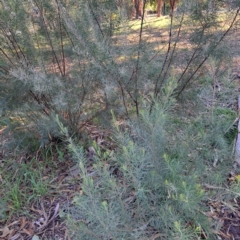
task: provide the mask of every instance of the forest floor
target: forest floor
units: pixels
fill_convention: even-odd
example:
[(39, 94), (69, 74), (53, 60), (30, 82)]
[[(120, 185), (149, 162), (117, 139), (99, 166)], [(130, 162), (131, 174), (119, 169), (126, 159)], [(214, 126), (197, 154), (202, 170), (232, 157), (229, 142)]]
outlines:
[[(67, 209), (75, 195), (81, 192), (81, 183), (77, 164), (72, 159), (70, 154), (63, 145), (52, 143), (44, 149), (40, 149), (30, 152), (10, 152), (6, 149), (2, 149), (0, 153), (0, 239), (5, 240), (14, 240), (63, 239), (71, 239), (71, 234), (62, 218), (63, 209)], [(209, 210), (206, 214), (215, 222), (215, 231), (220, 239), (240, 239), (240, 198), (230, 198), (224, 202), (222, 201), (212, 201), (209, 199), (208, 206)], [(231, 80), (235, 82), (235, 88), (232, 94), (221, 100), (221, 104), (224, 104), (235, 111), (237, 111), (237, 97), (240, 91), (240, 26), (230, 32), (225, 41), (231, 51), (233, 62), (232, 69), (229, 68)], [(148, 36), (151, 41), (162, 41), (166, 48), (168, 37), (168, 26), (163, 24), (162, 31), (156, 31), (153, 37), (149, 31)], [(102, 131), (93, 125), (87, 125), (86, 129), (91, 139), (102, 139)], [(0, 138), (1, 145), (10, 140), (1, 134), (5, 127), (3, 123), (0, 128)], [(134, 42), (138, 35), (137, 27), (133, 29), (133, 34), (128, 36)], [(235, 177), (231, 176), (226, 179), (226, 186), (231, 181), (235, 181)], [(140, 20), (133, 20), (133, 25), (140, 24)], [(160, 21), (170, 21), (167, 17), (163, 17)], [(210, 191), (215, 186), (204, 186)], [(206, 239), (203, 233), (202, 239)]]

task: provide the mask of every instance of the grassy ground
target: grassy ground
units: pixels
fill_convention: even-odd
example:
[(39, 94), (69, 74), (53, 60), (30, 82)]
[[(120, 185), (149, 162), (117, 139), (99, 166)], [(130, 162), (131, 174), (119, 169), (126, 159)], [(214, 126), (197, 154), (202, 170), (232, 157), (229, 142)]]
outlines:
[[(53, 143), (44, 149), (37, 149), (31, 152), (24, 150), (16, 152), (8, 152), (8, 150), (3, 148), (0, 155), (0, 239), (72, 239), (61, 216), (61, 206), (71, 204), (71, 201), (75, 194), (81, 192), (81, 186), (76, 163), (63, 145)], [(239, 184), (238, 177), (231, 176), (230, 182), (234, 182), (234, 186), (231, 192), (226, 191), (226, 202), (218, 201), (213, 202), (210, 199), (208, 204), (209, 210), (206, 214), (213, 219), (214, 228), (217, 234), (223, 239), (230, 239), (228, 232), (231, 227), (235, 231), (239, 231), (232, 227), (239, 222), (240, 203), (238, 198), (233, 198), (231, 193), (239, 194)], [(219, 99), (221, 106), (226, 108), (227, 114), (237, 112), (236, 103), (236, 97), (238, 94), (239, 81), (236, 76), (240, 73), (240, 54), (236, 52), (236, 48), (239, 47), (240, 34), (239, 29), (231, 32), (226, 41), (232, 52), (233, 58), (233, 64), (230, 75), (233, 85), (229, 86), (222, 84), (222, 91), (226, 91), (226, 97)], [(162, 43), (161, 47), (163, 48), (167, 46), (170, 17), (157, 18), (153, 17), (148, 17), (144, 22), (144, 27), (149, 30), (149, 39)], [(135, 20), (131, 22), (131, 33), (128, 37), (134, 42), (138, 35), (138, 30), (140, 26), (140, 20)], [(0, 133), (2, 145), (7, 140), (5, 135), (1, 134), (5, 127), (6, 123), (6, 119), (0, 119)], [(218, 190), (213, 186), (205, 186), (210, 191)], [(181, 42), (183, 49), (186, 48), (186, 38)], [(206, 104), (211, 104), (211, 98), (204, 99)], [(226, 185), (229, 181), (226, 173)], [(187, 113), (191, 116), (191, 111)], [(189, 106), (187, 102), (185, 106)]]

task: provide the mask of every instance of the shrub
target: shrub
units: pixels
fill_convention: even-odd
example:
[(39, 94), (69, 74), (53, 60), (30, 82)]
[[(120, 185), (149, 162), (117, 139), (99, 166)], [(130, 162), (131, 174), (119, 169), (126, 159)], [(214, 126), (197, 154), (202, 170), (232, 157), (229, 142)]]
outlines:
[(87, 159), (82, 148), (76, 145), (69, 136), (66, 128), (58, 121), (62, 132), (66, 137), (74, 157), (79, 160), (80, 175), (82, 183), (82, 189), (71, 205), (65, 208), (68, 225), (74, 235), (73, 239), (182, 239), (201, 239), (201, 235), (208, 236), (208, 239), (215, 239), (210, 227), (211, 225), (207, 217), (203, 214), (206, 210), (206, 203), (210, 193), (203, 188), (204, 184), (222, 184), (226, 176), (226, 170), (231, 164), (229, 157), (231, 150), (222, 130), (233, 120), (230, 118), (226, 124), (226, 118), (212, 123), (211, 112), (204, 117), (196, 117), (185, 119), (174, 114), (174, 100), (171, 93), (174, 88), (164, 94), (161, 103), (156, 101), (150, 116), (147, 105), (145, 110), (141, 111), (139, 119), (129, 123), (131, 132), (121, 132), (115, 123), (116, 139), (118, 147), (108, 159), (103, 161), (96, 156), (92, 161)]
[[(8, 2), (1, 0), (0, 51), (0, 86), (1, 96), (0, 101), (1, 113), (5, 118), (12, 117), (13, 121), (9, 121), (9, 127), (24, 136), (29, 130), (32, 136), (39, 138), (42, 147), (51, 139), (59, 137), (57, 127), (53, 118), (57, 114), (72, 133), (82, 135), (84, 125), (93, 119), (98, 118), (100, 124), (109, 125), (111, 108), (121, 118), (131, 118), (134, 114), (139, 115), (142, 108), (141, 98), (151, 99), (153, 107), (153, 99), (159, 97), (172, 75), (172, 68), (177, 81), (175, 94), (179, 96), (190, 83), (198, 80), (199, 74), (210, 55), (219, 53), (219, 46), (225, 36), (234, 25), (238, 11), (229, 19), (229, 15), (222, 15), (222, 20), (228, 20), (228, 26), (224, 32), (218, 30), (219, 23), (217, 11), (221, 6), (217, 4), (211, 6), (205, 3), (200, 4), (196, 1), (182, 1), (176, 14), (172, 15), (169, 21), (169, 33), (162, 39), (167, 45), (163, 46), (153, 38), (147, 38), (162, 29), (145, 28), (143, 17), (139, 22), (138, 33), (131, 39), (127, 36), (132, 32), (131, 23), (128, 19), (129, 2), (105, 1), (51, 1), (47, 0), (23, 1), (12, 0)], [(185, 40), (187, 35), (189, 40), (188, 52), (181, 48)]]

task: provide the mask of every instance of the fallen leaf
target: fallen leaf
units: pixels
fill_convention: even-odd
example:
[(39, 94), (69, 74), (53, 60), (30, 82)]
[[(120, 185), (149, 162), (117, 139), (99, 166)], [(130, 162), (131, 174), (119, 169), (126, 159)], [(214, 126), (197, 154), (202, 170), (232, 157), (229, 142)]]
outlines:
[(8, 227), (9, 226), (5, 226), (2, 230), (1, 228), (0, 231), (2, 231), (3, 232), (1, 236), (0, 237), (3, 238), (7, 236), (13, 232), (13, 229), (10, 230)]
[(9, 239), (12, 240), (16, 240), (20, 238), (18, 237), (22, 236), (18, 233), (16, 234)]
[(36, 212), (40, 214), (40, 215), (44, 215), (43, 212), (43, 211), (36, 209), (34, 209), (33, 205), (30, 209), (34, 212)]
[(24, 228), (21, 230), (28, 235), (31, 236), (33, 235), (33, 230), (29, 228), (28, 230)]
[(157, 233), (159, 234), (156, 234), (149, 239), (154, 240), (157, 238), (161, 237), (161, 234)]
[(18, 220), (16, 221), (15, 221), (8, 225), (8, 227), (12, 226), (19, 223), (21, 221)]
[(34, 223), (31, 223), (28, 228), (29, 229), (24, 229), (23, 227), (23, 230), (27, 235), (32, 236), (33, 236), (34, 232)]
[(21, 222), (20, 229), (18, 230), (22, 230), (25, 226), (27, 223), (24, 217), (21, 218)]

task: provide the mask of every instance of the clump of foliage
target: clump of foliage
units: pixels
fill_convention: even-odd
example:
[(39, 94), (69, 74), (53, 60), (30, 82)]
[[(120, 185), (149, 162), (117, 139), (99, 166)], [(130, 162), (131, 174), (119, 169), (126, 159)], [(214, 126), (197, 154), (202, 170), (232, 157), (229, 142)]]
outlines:
[[(0, 203), (1, 209), (0, 214), (2, 222), (6, 220), (10, 219), (13, 214), (26, 212), (26, 210), (31, 202), (36, 201), (38, 198), (46, 196), (50, 194), (50, 183), (49, 179), (44, 178), (49, 165), (53, 164), (47, 159), (43, 159), (46, 161), (41, 161), (37, 158), (29, 159), (26, 163), (22, 162), (16, 162), (16, 159), (9, 158), (1, 160), (0, 172), (1, 176), (4, 176), (1, 183), (0, 196), (1, 198)], [(49, 172), (48, 174), (49, 178), (53, 178), (51, 177)], [(52, 171), (55, 169), (51, 166)]]
[(59, 125), (69, 144), (69, 148), (75, 158), (79, 160), (80, 175), (82, 183), (82, 190), (75, 198), (72, 206), (66, 207), (68, 225), (74, 235), (73, 239), (184, 239), (201, 239), (201, 235), (211, 239), (215, 239), (210, 227), (211, 225), (207, 216), (203, 214), (206, 210), (206, 202), (210, 193), (204, 188), (204, 184), (220, 185), (225, 181), (227, 168), (231, 165), (229, 158), (231, 154), (231, 147), (228, 143), (222, 130), (231, 124), (232, 119), (222, 119), (212, 122), (210, 110), (204, 117), (195, 117), (187, 119), (175, 114), (175, 101), (171, 96), (173, 88), (169, 87), (160, 103), (156, 101), (151, 114), (149, 114), (146, 102), (146, 109), (140, 112), (138, 121), (129, 122), (131, 131), (122, 131), (118, 128), (116, 119), (112, 122), (115, 126), (117, 149), (104, 161), (96, 156), (91, 160), (87, 159), (81, 146), (76, 145), (65, 127), (58, 121)]
[[(140, 25), (139, 34), (132, 39), (128, 37), (131, 32), (129, 17), (129, 1), (88, 1), (84, 0), (54, 1), (45, 0), (23, 1), (11, 0), (13, 1), (0, 1), (0, 67), (1, 71), (0, 86), (1, 96), (0, 101), (1, 113), (6, 119), (11, 117), (8, 126), (16, 134), (17, 146), (24, 145), (21, 136), (27, 139), (38, 138), (42, 147), (51, 140), (59, 137), (57, 126), (53, 118), (57, 113), (64, 124), (68, 125), (69, 131), (74, 134), (82, 135), (82, 130), (86, 123), (97, 118), (99, 123), (109, 125), (111, 108), (118, 117), (130, 118), (134, 115), (139, 116), (142, 108), (141, 99), (146, 97), (152, 101), (151, 109), (154, 103), (153, 99), (159, 97), (171, 77), (173, 68), (177, 82), (175, 94), (180, 96), (190, 83), (198, 80), (199, 74), (210, 55), (216, 54), (216, 58), (225, 59), (219, 55), (219, 46), (225, 36), (234, 25), (239, 8), (229, 21), (229, 15), (222, 14), (222, 25), (225, 19), (229, 22), (223, 32), (219, 30), (219, 24), (217, 11), (222, 5), (217, 3), (212, 5), (206, 1), (181, 1), (176, 12), (170, 16), (167, 38), (164, 39), (165, 44), (161, 45), (157, 40), (149, 41), (149, 34), (159, 31), (161, 36), (162, 29), (144, 28), (144, 15), (139, 21)], [(182, 47), (187, 35), (189, 45), (187, 51)], [(145, 9), (147, 1), (142, 5)]]

